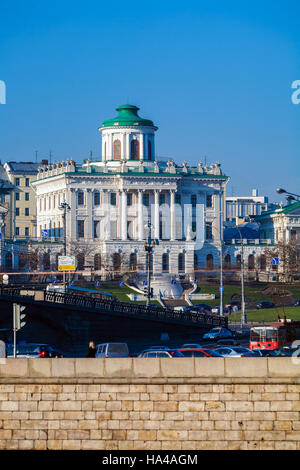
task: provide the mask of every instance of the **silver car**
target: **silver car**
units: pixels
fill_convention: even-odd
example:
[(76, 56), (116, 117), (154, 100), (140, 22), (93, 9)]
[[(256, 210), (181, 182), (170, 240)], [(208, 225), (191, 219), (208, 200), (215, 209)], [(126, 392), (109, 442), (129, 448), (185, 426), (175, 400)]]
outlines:
[(220, 347), (213, 350), (218, 353), (223, 357), (256, 357), (256, 355), (252, 353), (249, 349), (241, 347)]

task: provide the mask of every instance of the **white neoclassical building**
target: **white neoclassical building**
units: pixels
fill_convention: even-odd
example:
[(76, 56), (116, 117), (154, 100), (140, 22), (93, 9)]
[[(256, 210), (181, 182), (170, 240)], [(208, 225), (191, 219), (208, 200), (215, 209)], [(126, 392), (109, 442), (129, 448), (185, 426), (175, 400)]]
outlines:
[(117, 108), (118, 115), (113, 119), (104, 121), (99, 129), (102, 136), (102, 161), (85, 161), (81, 166), (70, 160), (57, 163), (40, 168), (36, 181), (32, 183), (36, 193), (37, 205), (37, 234), (49, 241), (63, 238), (63, 212), (59, 207), (65, 201), (70, 207), (66, 217), (66, 236), (69, 253), (81, 251), (81, 265), (94, 263), (95, 270), (111, 269), (116, 271), (131, 268), (145, 269), (145, 241), (151, 229), (151, 237), (156, 240), (151, 262), (154, 273), (169, 272), (173, 274), (194, 272), (194, 267), (205, 266), (208, 253), (218, 253), (225, 211), (226, 186), (228, 178), (222, 171), (219, 162), (206, 167), (200, 161), (197, 166), (188, 166), (186, 161), (179, 165), (172, 160), (164, 161), (156, 157), (155, 144), (156, 127), (151, 120), (140, 118), (137, 106), (125, 105)]

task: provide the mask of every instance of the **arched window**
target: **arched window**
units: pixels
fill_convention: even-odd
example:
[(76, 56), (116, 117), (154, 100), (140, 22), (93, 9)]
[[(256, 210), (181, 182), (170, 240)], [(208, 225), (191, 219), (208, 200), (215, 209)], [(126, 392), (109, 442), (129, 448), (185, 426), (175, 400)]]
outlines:
[(112, 255), (113, 269), (113, 270), (118, 271), (120, 270), (121, 264), (121, 257), (119, 253), (115, 253)]
[(7, 252), (5, 256), (5, 267), (8, 268), (12, 268), (12, 254), (9, 252)]
[(50, 254), (48, 253), (44, 253), (43, 258), (43, 266), (45, 271), (50, 270)]
[(169, 255), (168, 253), (164, 253), (162, 256), (162, 271), (165, 272), (169, 272)]
[(197, 253), (194, 253), (194, 270), (197, 270), (198, 268), (198, 257)]
[(236, 267), (239, 268), (241, 267), (241, 256), (240, 254), (236, 256)]
[(150, 140), (148, 140), (148, 160), (152, 160), (152, 145)]
[(224, 268), (226, 269), (230, 269), (231, 267), (231, 258), (230, 254), (226, 254), (225, 258), (224, 259)]
[(254, 255), (250, 254), (248, 257), (248, 270), (254, 270), (255, 268), (255, 260)]
[(77, 269), (78, 271), (82, 271), (84, 268), (85, 261), (85, 257), (84, 253), (78, 253), (77, 258), (76, 256), (77, 262)]
[(185, 272), (185, 254), (183, 253), (179, 253), (178, 258), (178, 271), (181, 272)]
[(260, 258), (260, 270), (265, 271), (266, 269), (266, 257), (265, 255), (261, 255)]
[(114, 141), (113, 146), (113, 160), (121, 160), (121, 143), (118, 139)]
[(137, 139), (133, 139), (131, 142), (130, 157), (133, 160), (139, 160), (139, 141)]
[(129, 259), (129, 266), (130, 270), (135, 271), (136, 271), (137, 267), (137, 257), (136, 253), (131, 253)]
[(100, 270), (101, 268), (101, 255), (102, 254), (98, 253), (96, 255), (95, 253), (94, 260), (94, 269), (96, 270)]
[(206, 257), (206, 268), (208, 269), (212, 269), (213, 267), (214, 262), (213, 261), (213, 256), (212, 254), (208, 254)]

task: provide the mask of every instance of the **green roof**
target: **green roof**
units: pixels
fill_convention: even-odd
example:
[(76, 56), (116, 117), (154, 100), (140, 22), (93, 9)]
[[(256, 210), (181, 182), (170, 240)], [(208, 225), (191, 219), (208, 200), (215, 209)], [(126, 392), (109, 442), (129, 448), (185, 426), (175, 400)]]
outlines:
[(130, 126), (155, 127), (153, 121), (139, 117), (138, 114), (139, 108), (136, 106), (127, 104), (120, 106), (116, 109), (118, 112), (118, 116), (113, 119), (105, 120), (102, 125), (102, 127)]

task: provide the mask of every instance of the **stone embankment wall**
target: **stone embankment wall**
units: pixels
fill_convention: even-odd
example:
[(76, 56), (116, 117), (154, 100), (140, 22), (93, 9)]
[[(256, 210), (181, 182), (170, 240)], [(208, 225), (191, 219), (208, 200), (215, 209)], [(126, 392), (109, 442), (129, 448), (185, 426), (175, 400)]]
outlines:
[(291, 358), (220, 358), (140, 359), (20, 359), (0, 359), (0, 449), (64, 449), (149, 450), (248, 449), (300, 449), (300, 365), (294, 364)]

